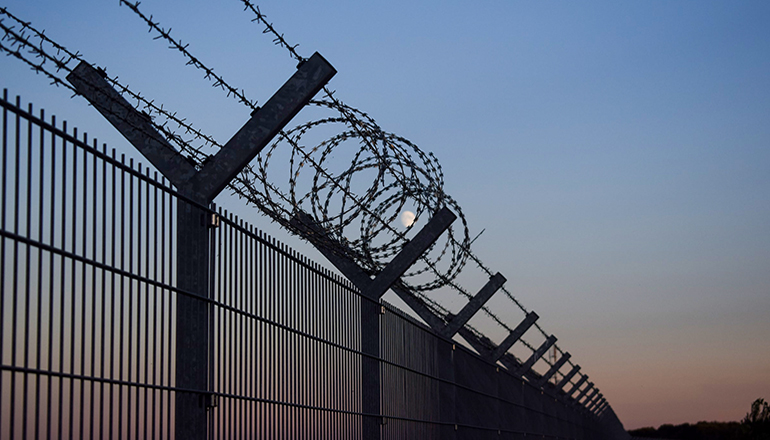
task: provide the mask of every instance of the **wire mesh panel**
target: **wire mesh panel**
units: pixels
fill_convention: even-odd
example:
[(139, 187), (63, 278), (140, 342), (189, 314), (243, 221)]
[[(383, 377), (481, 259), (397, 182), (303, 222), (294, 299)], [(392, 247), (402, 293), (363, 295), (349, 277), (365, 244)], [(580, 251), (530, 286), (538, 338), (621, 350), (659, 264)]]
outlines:
[(217, 304), (212, 311), (212, 389), (219, 398), (216, 407), (212, 409), (212, 438), (360, 438), (361, 428), (361, 360), (358, 322), (360, 295), (350, 284), (236, 218), (224, 213), (212, 249), (214, 298)]
[(392, 306), (385, 306), (381, 318), (381, 353), (382, 363), (381, 370), (383, 426), (383, 439), (415, 438), (426, 439), (442, 439), (440, 406), (441, 402), (439, 373), (440, 361), (437, 355), (437, 347), (440, 341), (424, 327), (415, 323)]
[(74, 130), (69, 133), (65, 122), (58, 129), (55, 118), (47, 119), (42, 111), (35, 117), (31, 104), (26, 111), (9, 103), (5, 92), (2, 101), (2, 179), (0, 190), (0, 298), (2, 371), (0, 377), (0, 438), (99, 438), (111, 436), (125, 438), (171, 437), (172, 433), (174, 376), (174, 310), (173, 241), (170, 232), (174, 213), (168, 189), (143, 167), (107, 151)]

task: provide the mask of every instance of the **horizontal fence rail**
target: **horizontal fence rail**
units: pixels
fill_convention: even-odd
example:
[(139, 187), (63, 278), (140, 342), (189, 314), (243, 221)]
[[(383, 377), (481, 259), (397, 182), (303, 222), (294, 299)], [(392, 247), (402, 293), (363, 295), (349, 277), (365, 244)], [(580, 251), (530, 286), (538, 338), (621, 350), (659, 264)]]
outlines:
[[(5, 91), (2, 100), (0, 211), (0, 438), (179, 438), (177, 409), (182, 397), (200, 407), (207, 438), (244, 438), (357, 439), (373, 421), (382, 438), (560, 438), (569, 439), (622, 438), (622, 426), (610, 408), (590, 393), (589, 383), (566, 380), (575, 390), (594, 399), (592, 413), (566, 396), (515, 374), (444, 336), (391, 305), (364, 296), (351, 282), (310, 260), (231, 214), (186, 198), (153, 169), (120, 155), (42, 112), (9, 100)], [(177, 237), (179, 212), (188, 205), (203, 212), (208, 232), (208, 296), (190, 290), (179, 277), (179, 252), (186, 247)], [(205, 386), (180, 386), (177, 378), (187, 373), (177, 358), (181, 339), (177, 305), (183, 300), (205, 310), (200, 327), (208, 363)], [(361, 334), (362, 320), (371, 310), (379, 327), (379, 356), (365, 349)], [(379, 393), (366, 393), (363, 367), (374, 362), (379, 373)], [(365, 404), (369, 395), (379, 396), (379, 407)]]

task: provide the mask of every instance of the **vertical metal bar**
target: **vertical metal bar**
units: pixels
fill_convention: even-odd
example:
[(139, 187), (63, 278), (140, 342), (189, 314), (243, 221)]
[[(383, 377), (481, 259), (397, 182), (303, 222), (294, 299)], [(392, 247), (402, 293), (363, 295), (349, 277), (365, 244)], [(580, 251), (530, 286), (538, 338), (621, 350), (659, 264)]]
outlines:
[[(96, 373), (96, 340), (97, 334), (96, 330), (97, 312), (97, 267), (91, 267), (91, 299), (90, 360), (90, 373), (92, 377), (99, 377)], [(97, 187), (98, 189), (98, 169), (97, 154), (91, 154), (92, 163), (93, 183), (91, 187), (92, 206), (91, 210), (92, 240), (91, 258), (95, 261), (99, 261), (97, 254), (98, 250), (97, 202), (98, 198)], [(96, 383), (90, 381), (89, 430), (89, 438), (94, 438), (95, 408), (96, 407), (95, 396)], [(93, 139), (93, 146), (94, 152), (98, 151), (98, 143), (96, 139)], [(99, 335), (100, 340), (103, 340), (103, 333)], [(101, 246), (105, 246), (102, 241)]]
[[(240, 349), (242, 350), (243, 355), (241, 372), (242, 376), (241, 391), (242, 395), (251, 397), (250, 393), (252, 382), (253, 361), (252, 363), (253, 351), (252, 328), (253, 320), (249, 315), (242, 317), (242, 330), (243, 336)], [(242, 276), (241, 305), (246, 313), (252, 313), (251, 280), (250, 276), (252, 270), (250, 249), (252, 241), (250, 232), (240, 232), (242, 241), (241, 250), (241, 259), (240, 263)], [(253, 433), (249, 426), (249, 421), (252, 415), (253, 402), (244, 399), (242, 404), (241, 419), (241, 428), (243, 433), (243, 438), (251, 438)], [(244, 231), (250, 231), (250, 226), (246, 221), (241, 221), (241, 227), (247, 228)]]
[[(285, 356), (286, 348), (286, 333), (282, 327), (278, 327), (278, 348), (277, 352), (278, 362), (278, 379), (277, 396), (279, 412), (279, 439), (286, 439), (287, 425), (287, 408), (285, 404), (286, 396), (286, 360)], [(278, 312), (277, 321), (279, 325), (285, 325), (286, 321), (286, 259), (284, 245), (276, 240), (278, 249), (276, 251), (279, 263), (277, 284), (278, 297), (277, 301), (278, 305)]]
[[(242, 238), (242, 259), (241, 263), (242, 279), (242, 305), (245, 312), (250, 314), (254, 313), (252, 290), (252, 272), (254, 268), (251, 251), (253, 240), (251, 232), (251, 225), (243, 220), (241, 226), (245, 228), (245, 232), (241, 232)], [(244, 355), (242, 370), (242, 380), (241, 391), (244, 396), (253, 397), (251, 393), (253, 383), (254, 361), (254, 352), (252, 348), (255, 344), (253, 336), (254, 321), (252, 316), (243, 316), (242, 321), (243, 336), (241, 349)], [(254, 401), (243, 400), (242, 421), (241, 425), (244, 433), (243, 438), (253, 438), (254, 434), (249, 421), (253, 416)]]
[[(260, 397), (267, 399), (268, 395), (267, 379), (268, 375), (269, 363), (269, 350), (266, 344), (268, 328), (266, 321), (260, 321), (260, 347), (262, 348), (260, 355), (262, 362), (262, 368), (260, 368)], [(266, 262), (265, 241), (259, 243), (260, 279), (259, 287), (260, 301), (260, 313), (263, 318), (267, 318), (267, 280), (268, 274), (266, 268)], [(261, 434), (259, 438), (267, 438), (268, 403), (265, 400), (260, 407), (260, 418), (263, 422), (260, 427)], [(264, 234), (260, 231), (260, 238), (264, 239)]]
[[(293, 307), (296, 303), (296, 288), (295, 283), (296, 271), (295, 254), (293, 250), (286, 246), (288, 253), (288, 270), (287, 285), (289, 304), (287, 304), (288, 326), (293, 329), (296, 329), (295, 311)], [(287, 399), (290, 404), (295, 402), (294, 395), (296, 384), (296, 376), (294, 373), (294, 362), (292, 358), (296, 358), (296, 356), (289, 355), (289, 353), (296, 353), (296, 335), (293, 333), (288, 333), (288, 346), (286, 352), (288, 374), (287, 381)], [(296, 409), (292, 406), (288, 406), (289, 412), (289, 417), (288, 424), (290, 428), (288, 435), (294, 438), (296, 435)]]
[[(202, 400), (208, 387), (209, 315), (208, 304), (202, 300), (184, 295), (177, 295), (177, 345), (176, 378), (178, 388), (194, 390), (198, 393), (178, 393), (176, 399), (176, 438), (204, 439), (208, 431), (207, 415)], [(208, 262), (209, 236), (206, 226), (201, 223), (204, 210), (183, 201), (179, 200), (177, 210), (177, 284), (179, 288), (204, 298), (209, 298), (208, 286), (209, 268)]]
[[(142, 219), (143, 208), (142, 187), (142, 181), (141, 177), (135, 177), (131, 179), (136, 181), (136, 204), (135, 226), (131, 229), (136, 231), (136, 236), (132, 243), (132, 249), (135, 249), (135, 256), (131, 259), (136, 262), (136, 266), (132, 273), (141, 276), (142, 272), (142, 241), (143, 236)], [(131, 281), (135, 288), (136, 317), (131, 319), (136, 322), (135, 339), (135, 351), (134, 382), (139, 385), (143, 382), (141, 374), (142, 322), (141, 316), (142, 302), (142, 282), (138, 281)], [(141, 424), (141, 402), (142, 386), (132, 386), (135, 398), (134, 411), (134, 435), (137, 440), (140, 438)], [(138, 162), (135, 168), (132, 163), (132, 168), (141, 176), (143, 167), (141, 162)]]
[[(116, 251), (117, 245), (116, 232), (117, 216), (116, 209), (117, 187), (117, 176), (116, 167), (113, 162), (111, 166), (111, 176), (110, 231), (111, 231), (110, 264), (111, 268), (117, 268)], [(109, 359), (110, 367), (110, 377), (115, 378), (115, 340), (116, 318), (115, 314), (116, 310), (116, 273), (111, 271), (110, 276), (110, 349), (110, 355)], [(111, 439), (114, 436), (115, 396), (115, 385), (111, 384), (109, 388), (109, 409), (108, 413), (109, 421), (109, 435)], [(111, 151), (111, 158), (115, 161), (116, 157), (116, 153), (113, 148)]]
[(378, 359), (380, 355), (379, 313), (380, 304), (368, 298), (362, 297), (361, 314), (362, 354), (362, 393), (364, 418), (362, 436), (363, 440), (378, 440), (380, 436), (380, 365)]
[[(257, 290), (258, 282), (257, 284), (258, 270), (257, 249), (258, 243), (255, 237), (257, 233), (252, 225), (249, 225), (250, 234), (248, 253), (249, 258), (248, 271), (249, 297), (250, 311), (255, 317), (249, 320), (250, 348), (250, 361), (249, 376), (250, 380), (248, 388), (252, 397), (259, 398), (258, 381), (259, 374), (258, 370), (260, 362), (259, 355), (261, 348), (259, 345), (259, 322), (256, 318), (259, 314)], [(251, 402), (249, 415), (247, 420), (252, 422), (250, 424), (251, 440), (256, 439), (258, 434), (257, 428), (259, 404), (256, 400)]]
[[(26, 245), (25, 250), (25, 310), (24, 327), (24, 367), (28, 368), (30, 366), (29, 359), (29, 352), (30, 346), (29, 342), (30, 314), (31, 303), (30, 302), (31, 293), (30, 289), (31, 273), (30, 265), (31, 261), (31, 246)], [(32, 189), (31, 185), (32, 163), (33, 127), (31, 119), (27, 119), (27, 148), (26, 161), (27, 165), (26, 176), (26, 220), (25, 235), (31, 238), (31, 218), (32, 214), (31, 207), (31, 197)], [(22, 438), (27, 438), (27, 431), (29, 407), (29, 375), (25, 373), (23, 376), (23, 401), (22, 408), (23, 412), (22, 431)], [(31, 102), (28, 106), (28, 114), (33, 115), (33, 108)]]
[[(298, 398), (300, 404), (307, 404), (307, 395), (310, 387), (307, 380), (308, 362), (308, 355), (307, 350), (309, 341), (304, 336), (300, 338), (299, 350), (302, 363), (298, 368), (301, 375), (302, 384), (299, 389), (299, 394)], [(307, 332), (307, 324), (309, 316), (307, 300), (308, 296), (307, 287), (308, 267), (301, 266), (299, 282), (299, 291), (301, 295), (300, 316), (301, 332)], [(305, 440), (308, 438), (308, 409), (302, 409), (300, 415), (299, 425), (302, 429), (300, 439)], [(302, 262), (306, 264), (309, 262), (302, 256)]]
[[(158, 365), (154, 365), (152, 369), (152, 384), (163, 386), (162, 380), (158, 382), (158, 371), (162, 376), (163, 354), (162, 347), (159, 352), (159, 342), (162, 346), (163, 324), (163, 312), (158, 313), (158, 287), (154, 284), (153, 289), (153, 352), (152, 357)], [(152, 224), (154, 228), (153, 235), (154, 242), (152, 248), (153, 248), (152, 265), (153, 269), (152, 278), (162, 283), (166, 281), (161, 277), (158, 276), (159, 257), (158, 252), (160, 247), (162, 248), (163, 244), (162, 240), (159, 236), (159, 231), (163, 231), (165, 228), (162, 217), (159, 218), (159, 206), (158, 202), (159, 198), (159, 190), (157, 186), (153, 184), (153, 217)], [(152, 394), (152, 423), (153, 429), (151, 435), (155, 438), (162, 438), (162, 400), (163, 392), (159, 390), (155, 390)], [(153, 180), (155, 183), (159, 182), (157, 170), (153, 174)], [(164, 297), (163, 291), (160, 292), (161, 298)]]
[[(221, 367), (224, 378), (223, 385), (223, 391), (230, 393), (233, 388), (233, 365), (232, 340), (235, 335), (233, 324), (233, 316), (228, 311), (223, 309), (221, 313), (224, 323), (220, 341), (222, 357)], [(221, 300), (223, 304), (232, 305), (232, 294), (234, 277), (233, 272), (233, 260), (232, 256), (233, 248), (232, 243), (233, 230), (228, 223), (223, 229), (222, 242), (223, 254), (221, 259), (224, 266), (222, 273), (224, 289), (221, 295)], [(220, 432), (220, 436), (233, 434), (233, 403), (232, 399), (228, 399), (225, 403), (222, 413), (222, 428)], [(232, 218), (225, 209), (223, 217), (232, 221)]]
[[(127, 335), (128, 339), (127, 346), (127, 379), (130, 383), (132, 379), (134, 345), (134, 281), (131, 277), (125, 280), (128, 284), (128, 326)], [(135, 243), (134, 232), (135, 228), (134, 221), (134, 178), (132, 174), (128, 174), (129, 189), (128, 214), (128, 274), (134, 274), (134, 253)], [(132, 417), (136, 418), (136, 414), (132, 414), (133, 410), (132, 399), (135, 390), (133, 386), (126, 385), (127, 403), (127, 426), (126, 424), (127, 433), (126, 438), (131, 438), (132, 422)], [(129, 160), (129, 168), (134, 171), (134, 161), (132, 157)]]
[[(312, 311), (312, 315), (308, 331), (313, 336), (317, 336), (318, 320), (317, 318), (322, 311), (318, 305), (317, 298), (317, 285), (318, 277), (314, 277), (308, 281), (309, 290), (308, 309)], [(313, 391), (318, 389), (318, 381), (319, 373), (317, 367), (310, 370), (309, 378)], [(310, 340), (309, 353), (310, 359), (318, 360), (318, 340)], [(316, 432), (319, 419), (317, 409), (313, 409), (311, 413), (311, 422), (314, 432)], [(310, 397), (309, 402), (314, 408), (318, 406), (319, 397), (315, 391)]]
[[(150, 215), (147, 216), (147, 253), (146, 260), (148, 263), (147, 276), (150, 276), (150, 264), (152, 267), (152, 272), (151, 279), (162, 282), (162, 280), (158, 280), (158, 260), (157, 256), (158, 236), (158, 206), (157, 201), (158, 190), (157, 186), (152, 185), (152, 236), (153, 240), (152, 245), (152, 259), (149, 254), (150, 244)], [(157, 285), (153, 285), (152, 290), (152, 356), (151, 358), (146, 358), (145, 363), (150, 364), (149, 359), (153, 359), (152, 375), (151, 384), (157, 385), (157, 368), (156, 364), (158, 359), (157, 344), (158, 326), (157, 299)], [(151, 393), (151, 404), (150, 408), (152, 432), (150, 433), (152, 438), (158, 438), (156, 419), (156, 399), (158, 391), (154, 389)], [(147, 195), (148, 205), (151, 197), (150, 185), (147, 185)], [(153, 175), (153, 182), (157, 184), (157, 170)], [(151, 318), (148, 310), (147, 321)], [(149, 377), (146, 375), (144, 379), (150, 381)], [(147, 438), (147, 433), (145, 430), (145, 438)]]
[[(217, 236), (216, 243), (220, 253), (219, 257), (215, 263), (217, 270), (218, 290), (216, 296), (217, 300), (223, 303), (227, 304), (228, 281), (229, 283), (228, 270), (229, 257), (228, 259), (227, 234), (228, 232), (224, 226), (215, 235)], [(220, 367), (220, 372), (228, 368), (225, 364), (227, 360), (226, 342), (229, 337), (227, 327), (228, 317), (225, 310), (221, 308), (216, 308), (216, 314), (218, 326), (217, 337), (214, 341), (218, 347), (218, 352), (215, 364)], [(226, 425), (227, 407), (230, 402), (224, 402), (224, 410), (217, 415), (219, 431), (217, 436), (218, 440), (224, 438)], [(228, 377), (221, 373), (217, 376), (219, 384), (217, 389), (223, 392), (227, 392), (227, 383)], [(223, 216), (227, 216), (220, 207), (217, 215)]]
[[(71, 301), (70, 341), (70, 365), (69, 372), (75, 375), (75, 361), (76, 331), (77, 325), (76, 321), (77, 297), (76, 293), (77, 262), (73, 259), (70, 264), (71, 272), (71, 281), (69, 293)], [(72, 222), (71, 229), (72, 239), (71, 252), (77, 255), (78, 225), (77, 204), (78, 198), (77, 183), (78, 169), (77, 165), (78, 157), (78, 150), (77, 145), (73, 143), (72, 146)], [(71, 378), (69, 382), (69, 402), (68, 406), (69, 422), (69, 438), (74, 438), (74, 409), (75, 379)], [(73, 128), (73, 138), (78, 139), (77, 128)]]
[[(42, 371), (42, 334), (43, 330), (42, 326), (43, 318), (43, 290), (42, 286), (43, 280), (42, 272), (43, 264), (43, 254), (42, 247), (38, 247), (37, 258), (37, 315), (36, 319), (37, 323), (36, 362), (36, 368)], [(45, 131), (41, 124), (39, 127), (39, 166), (38, 170), (39, 178), (38, 182), (39, 186), (38, 211), (40, 218), (38, 225), (37, 237), (42, 244), (44, 241), (43, 231), (44, 219), (44, 202), (45, 190), (44, 171), (45, 157), (44, 153), (45, 139)], [(41, 376), (39, 373), (36, 377), (35, 386), (36, 390), (35, 397), (34, 437), (40, 439), (40, 424)], [(45, 115), (42, 108), (39, 113), (39, 117), (41, 121), (45, 121)], [(0, 295), (0, 301), (4, 300)]]
[[(118, 354), (119, 358), (118, 362), (119, 380), (124, 381), (124, 356), (125, 352), (124, 347), (124, 325), (125, 317), (124, 313), (125, 301), (125, 280), (123, 275), (119, 275), (119, 298), (120, 302), (119, 311), (119, 341)], [(121, 212), (119, 238), (120, 244), (119, 248), (120, 252), (120, 268), (123, 272), (126, 268), (125, 258), (125, 230), (125, 211), (126, 199), (125, 168), (121, 167), (120, 178)], [(127, 438), (128, 434), (123, 432), (123, 421), (125, 413), (123, 409), (123, 395), (124, 387), (122, 384), (118, 386), (118, 437), (123, 438)], [(125, 154), (121, 154), (121, 165), (125, 166)]]
[[(261, 278), (259, 271), (258, 248), (259, 244), (255, 236), (259, 233), (250, 225), (251, 238), (249, 251), (250, 257), (249, 271), (251, 306), (251, 312), (254, 314), (255, 318), (251, 320), (251, 354), (251, 367), (249, 371), (251, 378), (251, 383), (249, 387), (253, 397), (257, 398), (261, 397), (259, 391), (259, 372), (261, 361), (259, 354), (262, 349), (259, 339), (260, 329), (260, 322), (256, 319), (259, 315), (259, 303), (258, 288), (259, 284), (257, 280)], [(258, 428), (262, 423), (258, 421), (260, 405), (258, 401), (254, 400), (251, 405), (251, 413), (249, 419), (251, 423), (252, 440), (258, 438), (259, 433)]]
[[(55, 302), (54, 275), (56, 262), (54, 257), (54, 253), (50, 252), (48, 256), (48, 302), (50, 309), (49, 316), (50, 314), (48, 329), (48, 371), (53, 371), (54, 322)], [(52, 247), (56, 245), (56, 145), (56, 135), (51, 135), (51, 206), (50, 204), (51, 213), (50, 236), (49, 241)], [(46, 426), (46, 438), (51, 439), (51, 427), (53, 424), (51, 419), (53, 411), (52, 405), (53, 397), (53, 376), (48, 376), (48, 382), (46, 415), (47, 419)], [(51, 115), (51, 125), (56, 128), (56, 117)], [(5, 189), (3, 189), (3, 212), (5, 212)], [(5, 255), (5, 249), (1, 252)], [(5, 151), (5, 145), (2, 150)]]
[[(274, 239), (270, 238), (271, 247), (268, 250), (270, 257), (269, 269), (270, 273), (269, 300), (269, 318), (272, 322), (276, 322), (276, 310), (277, 306), (276, 295), (276, 280), (278, 273), (276, 257), (274, 250), (275, 243)], [(270, 325), (269, 329), (270, 335), (268, 341), (272, 342), (269, 349), (270, 356), (268, 363), (270, 367), (270, 371), (268, 375), (270, 381), (268, 399), (275, 402), (277, 395), (276, 390), (277, 386), (274, 380), (277, 374), (276, 361), (276, 354), (278, 343), (277, 339), (278, 335), (274, 325)], [(271, 403), (269, 415), (271, 438), (276, 438), (276, 429), (279, 414), (275, 403)]]
[[(331, 391), (330, 376), (331, 368), (329, 364), (330, 356), (330, 348), (328, 344), (323, 344), (323, 357), (325, 369), (324, 386), (324, 395), (325, 397), (324, 408), (330, 408), (331, 404)], [(324, 427), (328, 438), (333, 435), (332, 416), (329, 412), (325, 412), (324, 416)], [(328, 319), (323, 319), (323, 340), (328, 342), (331, 324)], [(328, 280), (324, 279), (324, 286), (323, 291), (326, 297), (327, 303), (330, 304), (328, 296)], [(326, 311), (323, 316), (329, 316), (329, 307), (327, 304)]]
[[(227, 259), (229, 268), (226, 272), (228, 284), (228, 296), (226, 304), (233, 307), (236, 303), (235, 292), (237, 288), (237, 245), (235, 239), (235, 229), (230, 222), (227, 226)], [(235, 349), (238, 337), (237, 332), (237, 315), (228, 310), (223, 310), (228, 318), (229, 330), (231, 336), (226, 344), (228, 363), (228, 368), (222, 373), (227, 374), (229, 380), (227, 391), (232, 394), (237, 387), (237, 373), (235, 353)], [(227, 399), (228, 430), (225, 434), (231, 436), (237, 435), (237, 429), (235, 417), (238, 403), (236, 399)], [(231, 223), (234, 221), (232, 214), (228, 213), (227, 216)]]
[[(222, 373), (224, 359), (223, 357), (224, 349), (222, 345), (226, 338), (223, 331), (225, 317), (223, 308), (215, 307), (209, 311), (211, 329), (209, 333), (209, 356), (212, 363), (211, 368), (217, 368), (218, 374), (210, 373), (210, 381), (212, 388), (219, 392), (225, 392), (224, 385), (225, 377)], [(221, 229), (211, 234), (209, 244), (212, 250), (212, 256), (217, 255), (217, 259), (212, 259), (210, 263), (210, 296), (218, 302), (224, 302), (224, 293), (226, 289), (223, 278), (225, 259), (224, 241), (223, 237), (224, 231)], [(209, 439), (221, 439), (224, 422), (224, 416), (226, 410), (211, 416), (211, 423), (209, 427)], [(222, 216), (222, 209), (218, 208), (217, 214)], [(228, 405), (224, 401), (223, 406)]]
[[(86, 288), (87, 268), (85, 263), (81, 263), (81, 288), (80, 292), (81, 298), (81, 309), (80, 338), (81, 342), (80, 365), (80, 374), (85, 376), (85, 372), (86, 350), (87, 340), (93, 338), (93, 334), (87, 337), (86, 330), (87, 297)], [(81, 226), (82, 256), (87, 257), (87, 240), (88, 216), (87, 212), (88, 204), (87, 197), (88, 187), (88, 158), (85, 149), (82, 153), (83, 161), (83, 170), (81, 174), (83, 179), (82, 188), (83, 193)], [(85, 427), (84, 425), (85, 405), (85, 380), (80, 380), (80, 392), (79, 399), (80, 403), (79, 416), (79, 436), (83, 439)], [(88, 144), (87, 133), (83, 133), (83, 143)], [(75, 178), (73, 183), (77, 183), (77, 178)]]
[[(149, 359), (150, 311), (150, 285), (144, 283), (144, 305), (145, 311), (144, 330), (144, 354), (143, 361), (144, 371), (142, 383), (146, 384), (150, 383), (149, 378)], [(145, 240), (144, 247), (145, 252), (144, 259), (144, 276), (151, 279), (155, 279), (150, 277), (150, 239), (151, 231), (149, 222), (150, 218), (150, 186), (148, 182), (143, 179), (140, 182), (140, 189), (144, 185), (145, 193), (145, 203), (146, 207), (144, 217), (145, 228), (144, 229)], [(148, 438), (147, 431), (150, 424), (148, 415), (149, 407), (148, 403), (149, 399), (149, 391), (148, 387), (144, 387), (143, 412), (142, 425), (143, 429), (142, 438)], [(149, 170), (145, 167), (141, 175), (149, 180)], [(143, 219), (140, 217), (139, 222)]]
[[(11, 365), (17, 366), (18, 324), (18, 264), (19, 242), (14, 239), (13, 244), (12, 284), (11, 347)], [(21, 136), (21, 120), (20, 115), (16, 112), (15, 119), (15, 132), (14, 174), (13, 207), (14, 205), (13, 233), (19, 233), (19, 175), (20, 165), (19, 161)], [(10, 416), (10, 438), (15, 438), (15, 429), (17, 400), (16, 387), (16, 373), (12, 371), (11, 376), (10, 399), (11, 399)], [(21, 108), (20, 97), (16, 96), (16, 107)]]
[[(60, 268), (61, 282), (59, 286), (60, 290), (60, 320), (59, 343), (59, 371), (64, 371), (64, 365), (65, 311), (66, 297), (64, 285), (66, 281), (66, 259), (62, 257), (60, 260)], [(61, 249), (66, 249), (67, 225), (66, 181), (67, 179), (67, 143), (66, 139), (62, 138), (62, 191), (61, 198), (62, 202), (61, 221)], [(63, 416), (64, 409), (63, 402), (64, 391), (65, 387), (63, 378), (59, 378), (58, 409), (58, 438), (62, 439), (63, 423), (64, 423)], [(67, 133), (67, 124), (65, 120), (62, 125), (62, 130)]]
[[(245, 338), (243, 322), (244, 318), (241, 314), (233, 313), (236, 320), (236, 342), (234, 352), (236, 372), (235, 376), (236, 380), (236, 388), (234, 392), (238, 396), (244, 396), (243, 385), (244, 381), (242, 376), (244, 372), (243, 368), (245, 360), (244, 339)], [(236, 288), (234, 289), (235, 301), (235, 307), (239, 310), (245, 310), (244, 306), (243, 275), (244, 277), (243, 234), (240, 229), (234, 227), (235, 243), (237, 249), (235, 262), (236, 270)], [(243, 438), (245, 432), (243, 428), (244, 414), (244, 405), (245, 403), (243, 399), (235, 399), (235, 403), (237, 408), (235, 417), (236, 427), (235, 437)], [(235, 225), (242, 227), (244, 223), (235, 215)]]
[[(8, 112), (6, 107), (3, 108), (2, 152), (2, 169), (0, 201), (0, 224), (2, 230), (6, 230), (6, 198), (7, 172), (7, 142)], [(5, 319), (6, 272), (5, 267), (6, 239), (0, 239), (0, 318)], [(0, 360), (5, 352), (5, 325), (0, 324)], [(3, 382), (3, 375), (0, 371), (0, 400), (5, 396)], [(3, 101), (8, 102), (8, 92), (6, 88), (3, 91)], [(3, 417), (0, 417), (0, 435), (4, 434), (3, 425)]]
[[(243, 315), (239, 315), (239, 326), (240, 344), (238, 348), (238, 353), (240, 360), (240, 369), (239, 373), (240, 383), (238, 393), (242, 396), (247, 397), (250, 383), (250, 377), (249, 372), (251, 369), (250, 358), (251, 360), (251, 351), (248, 346), (251, 339), (250, 327), (251, 318)], [(249, 260), (248, 247), (250, 243), (249, 235), (245, 232), (248, 229), (240, 229), (238, 232), (240, 243), (239, 264), (240, 284), (238, 293), (239, 303), (239, 308), (248, 314), (250, 310), (249, 281), (248, 275), (250, 267), (248, 264)], [(250, 413), (251, 402), (243, 398), (239, 403), (240, 407), (239, 414), (239, 422), (241, 438), (249, 438), (249, 433), (247, 421)], [(248, 224), (241, 219), (238, 225), (242, 228), (248, 228)]]
[[(228, 369), (223, 372), (229, 376), (229, 385), (228, 392), (234, 395), (238, 385), (236, 353), (238, 337), (238, 332), (237, 328), (238, 320), (238, 315), (229, 310), (226, 310), (229, 320), (229, 325), (231, 336), (227, 342)], [(227, 273), (229, 278), (228, 300), (227, 305), (234, 307), (236, 306), (236, 292), (238, 285), (238, 276), (237, 244), (235, 227), (231, 224), (227, 224), (228, 231), (228, 257), (230, 269)], [(226, 434), (232, 437), (237, 437), (237, 424), (238, 398), (228, 399), (229, 412), (227, 412), (229, 428)], [(228, 219), (232, 222), (236, 221), (232, 213), (228, 213)]]
[[(102, 208), (101, 213), (101, 222), (102, 226), (101, 235), (101, 262), (107, 264), (107, 259), (106, 251), (107, 247), (107, 237), (106, 233), (107, 227), (107, 182), (108, 178), (107, 173), (107, 161), (102, 159), (102, 182), (101, 189), (102, 197), (101, 204)], [(101, 337), (100, 360), (101, 367), (100, 370), (102, 378), (108, 378), (110, 377), (105, 370), (106, 366), (105, 359), (105, 343), (107, 336), (105, 325), (107, 320), (106, 299), (106, 285), (107, 271), (102, 270), (101, 283), (102, 302), (101, 303), (101, 328), (100, 333)], [(99, 419), (99, 437), (104, 438), (104, 417), (105, 395), (105, 383), (101, 381), (100, 386)], [(106, 156), (107, 150), (106, 144), (103, 145), (102, 151)], [(110, 327), (114, 321), (110, 318)]]
[[(171, 292), (165, 289), (161, 289), (160, 324), (160, 338), (159, 379), (160, 385), (171, 386), (170, 360), (166, 351), (166, 296)], [(166, 218), (166, 189), (160, 191), (160, 260), (160, 280), (167, 285), (172, 284), (166, 277), (166, 231), (167, 227), (171, 229), (173, 222)], [(165, 422), (165, 431), (168, 438), (170, 438), (171, 422), (171, 393), (168, 393), (168, 407), (164, 405), (165, 398), (167, 393), (163, 391), (159, 393), (159, 411), (161, 424), (160, 429), (160, 438), (163, 438), (164, 428), (163, 423)], [(169, 375), (164, 377), (166, 360), (169, 366)], [(167, 184), (166, 178), (161, 178), (161, 182), (165, 187)], [(165, 420), (163, 416), (164, 409), (166, 414)], [(168, 350), (171, 349), (170, 339)], [(171, 332), (169, 328), (169, 339), (171, 336)]]

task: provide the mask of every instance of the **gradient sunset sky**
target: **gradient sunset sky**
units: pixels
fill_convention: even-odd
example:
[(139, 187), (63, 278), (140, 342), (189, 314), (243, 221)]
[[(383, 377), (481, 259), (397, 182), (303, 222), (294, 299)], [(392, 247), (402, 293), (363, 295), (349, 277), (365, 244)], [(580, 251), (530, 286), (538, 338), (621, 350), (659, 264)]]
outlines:
[[(528, 307), (537, 311), (543, 325), (601, 389), (627, 429), (704, 420), (740, 420), (755, 398), (770, 396), (770, 1), (521, 1), (457, 2), (453, 1), (321, 2), (283, 0), (258, 2), (271, 23), (306, 57), (318, 50), (339, 72), (330, 84), (344, 102), (366, 111), (383, 127), (434, 153), (443, 167), (447, 191), (463, 208), (473, 236), (486, 229), (473, 246), (477, 254), (508, 279), (506, 286)], [(9, 10), (131, 86), (175, 110), (223, 142), (248, 118), (248, 111), (213, 88), (177, 54), (165, 48), (129, 10), (113, 1), (5, 0)], [(144, 0), (142, 6), (221, 75), (263, 102), (293, 73), (296, 63), (252, 22), (239, 1)], [(0, 86), (116, 147), (126, 143), (83, 99), (55, 87), (16, 60), (0, 56)], [(255, 210), (239, 212), (258, 227), (271, 227)], [(292, 242), (278, 230), (278, 239)]]

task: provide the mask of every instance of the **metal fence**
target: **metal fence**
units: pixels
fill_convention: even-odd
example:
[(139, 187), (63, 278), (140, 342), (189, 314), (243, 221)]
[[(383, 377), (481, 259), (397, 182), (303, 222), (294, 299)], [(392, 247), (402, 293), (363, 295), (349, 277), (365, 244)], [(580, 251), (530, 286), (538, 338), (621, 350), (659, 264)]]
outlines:
[[(380, 340), (378, 357), (361, 348), (362, 310), (370, 310), (372, 302), (347, 280), (322, 267), (232, 215), (185, 198), (154, 170), (124, 157), (40, 111), (9, 101), (5, 91), (2, 100), (0, 219), (0, 355), (0, 438), (181, 438), (193, 427), (209, 438), (360, 438), (373, 423), (378, 438), (569, 438), (574, 439), (621, 438), (626, 434), (611, 409), (593, 413), (555, 391), (535, 386), (451, 340), (438, 336), (428, 327), (386, 303), (377, 304)], [(208, 253), (194, 268), (179, 268), (181, 255), (188, 247), (177, 220), (188, 206), (205, 213)], [(206, 270), (207, 295), (201, 296), (189, 287), (184, 270)], [(375, 361), (380, 377), (377, 393), (367, 393), (362, 366)], [(186, 351), (192, 345), (204, 359), (205, 371), (191, 371)], [(379, 413), (368, 412), (367, 398), (379, 398)], [(202, 385), (189, 385), (188, 375), (204, 378)]]

